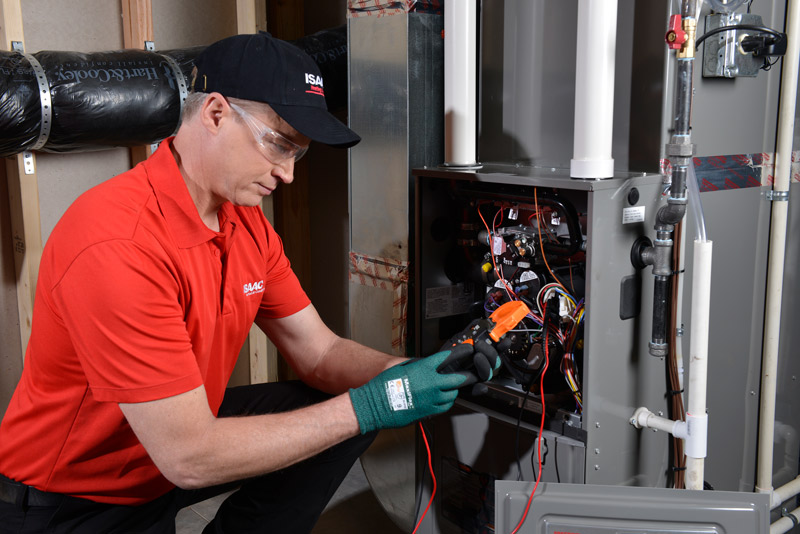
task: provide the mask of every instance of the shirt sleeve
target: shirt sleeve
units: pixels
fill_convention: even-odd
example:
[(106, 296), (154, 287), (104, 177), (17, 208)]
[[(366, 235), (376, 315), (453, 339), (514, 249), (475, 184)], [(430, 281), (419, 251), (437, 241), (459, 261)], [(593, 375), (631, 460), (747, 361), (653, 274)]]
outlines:
[(265, 288), (259, 308), (258, 315), (269, 318), (280, 318), (289, 316), (305, 308), (311, 302), (291, 267), (290, 261), (285, 254), (281, 239), (263, 215), (259, 209), (261, 220), (266, 233), (265, 262)]
[(141, 402), (168, 397), (188, 391), (202, 385), (202, 380), (183, 317), (179, 284), (169, 258), (144, 249), (133, 241), (113, 240), (93, 245), (80, 253), (52, 290), (53, 302), (68, 331), (94, 397), (99, 401), (122, 402)]

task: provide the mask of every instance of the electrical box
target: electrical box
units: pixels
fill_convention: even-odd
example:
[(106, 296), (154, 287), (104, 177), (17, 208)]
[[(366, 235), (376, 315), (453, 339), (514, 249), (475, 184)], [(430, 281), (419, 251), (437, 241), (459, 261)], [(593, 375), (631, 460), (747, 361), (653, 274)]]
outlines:
[[(749, 35), (753, 34), (753, 30), (738, 30), (724, 31), (709, 37), (703, 42), (703, 76), (732, 78), (741, 77), (757, 77), (759, 70), (764, 64), (764, 57), (756, 57), (753, 53), (743, 50), (742, 41)], [(762, 26), (762, 19), (760, 15), (748, 14), (716, 14), (705, 16), (705, 32), (721, 27), (738, 25), (742, 24), (749, 25)]]

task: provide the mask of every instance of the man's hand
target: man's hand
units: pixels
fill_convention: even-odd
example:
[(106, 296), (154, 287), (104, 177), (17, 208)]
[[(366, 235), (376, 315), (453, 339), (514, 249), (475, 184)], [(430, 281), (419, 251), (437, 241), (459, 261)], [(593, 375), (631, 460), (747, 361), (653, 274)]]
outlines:
[(494, 372), (501, 366), (501, 360), (495, 347), (484, 340), (473, 343), (460, 343), (448, 349), (450, 354), (436, 370), (441, 373), (462, 375), (465, 379), (460, 388), (480, 382), (484, 382), (492, 379)]
[[(425, 358), (409, 360), (384, 371), (361, 387), (349, 391), (362, 434), (378, 429), (402, 427), (426, 417), (443, 413), (451, 408), (458, 394), (458, 388), (462, 386), (467, 378), (464, 374), (442, 372), (438, 371), (441, 365), (456, 352), (457, 346)], [(458, 349), (458, 353), (467, 352), (472, 353), (474, 349), (470, 346), (466, 349)]]

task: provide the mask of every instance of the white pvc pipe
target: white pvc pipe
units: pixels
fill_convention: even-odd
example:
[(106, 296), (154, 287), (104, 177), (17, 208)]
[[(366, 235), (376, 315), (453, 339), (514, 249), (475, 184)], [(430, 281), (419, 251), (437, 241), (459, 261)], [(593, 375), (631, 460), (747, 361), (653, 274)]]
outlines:
[(800, 493), (800, 475), (798, 477), (786, 484), (774, 490), (772, 494), (771, 507), (773, 509), (779, 506), (785, 501), (795, 496)]
[(664, 418), (656, 415), (645, 407), (640, 407), (634, 413), (631, 423), (638, 428), (650, 428), (667, 432), (674, 435), (679, 438), (686, 438), (686, 434), (685, 423)]
[[(710, 314), (711, 269), (713, 246), (711, 241), (696, 241), (694, 243), (694, 255), (692, 277), (692, 316), (690, 350), (687, 421), (692, 435), (692, 423), (707, 425), (706, 407), (707, 385), (708, 345)], [(703, 490), (704, 473), (705, 443), (700, 447), (689, 447), (687, 441), (686, 489)], [(705, 434), (705, 430), (697, 430)]]
[[(783, 534), (791, 530), (795, 526), (795, 522), (791, 518), (787, 517), (783, 517), (770, 525), (770, 534)], [(796, 508), (790, 514), (794, 516), (796, 520), (800, 520), (800, 508)]]
[(614, 162), (612, 155), (614, 87), (617, 11), (617, 0), (579, 0), (578, 11), (574, 134), (573, 157), (570, 164), (570, 176), (574, 178), (608, 178), (614, 175)]
[[(788, 213), (788, 201), (773, 201), (770, 234), (766, 300), (766, 312), (762, 358), (761, 398), (759, 421), (756, 491), (769, 493), (772, 489), (774, 430), (780, 326)], [(775, 177), (773, 191), (788, 195), (791, 173), (791, 159), (800, 55), (800, 12), (797, 0), (789, 0), (787, 9), (786, 26), (788, 44), (786, 53), (783, 59), (779, 108)]]
[(461, 166), (471, 166), (476, 164), (477, 121), (476, 117), (477, 103), (477, 0), (446, 0), (444, 8), (444, 57), (445, 82), (444, 95), (445, 117), (445, 161), (448, 165)]

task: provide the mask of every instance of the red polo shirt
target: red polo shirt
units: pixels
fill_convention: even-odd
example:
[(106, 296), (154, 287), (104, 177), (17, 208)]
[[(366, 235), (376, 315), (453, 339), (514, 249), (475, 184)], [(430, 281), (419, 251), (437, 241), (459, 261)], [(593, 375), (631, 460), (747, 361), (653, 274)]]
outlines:
[(287, 260), (280, 240), (259, 208), (223, 205), (220, 211), (220, 232), (214, 232), (202, 223), (169, 148), (171, 138), (147, 162), (84, 193), (68, 210), (53, 231), (44, 250), (35, 300), (32, 331), (22, 376), (0, 427), (0, 473), (40, 489), (116, 504), (136, 504), (152, 500), (174, 487), (160, 473), (126, 422), (117, 404), (151, 401), (183, 393), (204, 384), (212, 412), (216, 414), (240, 349), (257, 314), (273, 318), (289, 316), (310, 304)]

